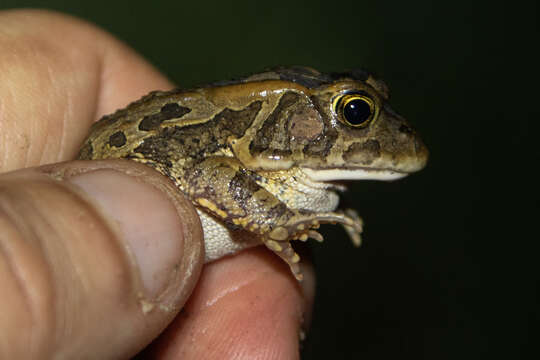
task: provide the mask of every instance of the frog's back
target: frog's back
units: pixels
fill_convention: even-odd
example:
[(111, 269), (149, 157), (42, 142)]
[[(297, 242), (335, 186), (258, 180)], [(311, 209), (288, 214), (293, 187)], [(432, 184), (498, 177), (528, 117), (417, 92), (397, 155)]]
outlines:
[[(259, 122), (264, 120), (263, 102), (271, 101), (269, 96), (263, 95), (262, 89), (272, 81), (276, 87), (312, 89), (327, 85), (342, 79), (350, 79), (366, 82), (383, 94), (387, 94), (386, 84), (374, 79), (367, 71), (360, 70), (338, 73), (322, 73), (308, 67), (293, 66), (275, 68), (235, 80), (217, 82), (191, 89), (180, 89), (169, 91), (155, 91), (130, 104), (125, 108), (104, 117), (92, 126), (90, 135), (81, 149), (79, 159), (134, 158), (152, 158), (158, 156), (157, 160), (166, 162), (196, 158), (198, 156), (208, 156), (224, 149), (227, 136), (233, 134), (240, 138), (251, 127), (257, 127)], [(247, 99), (248, 94), (258, 94)], [(222, 155), (227, 155), (225, 150)]]

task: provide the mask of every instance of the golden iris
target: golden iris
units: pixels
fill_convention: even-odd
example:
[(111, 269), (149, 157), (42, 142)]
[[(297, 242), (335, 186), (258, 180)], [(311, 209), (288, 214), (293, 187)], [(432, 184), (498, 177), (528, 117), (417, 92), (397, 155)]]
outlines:
[(375, 112), (375, 105), (372, 99), (362, 94), (356, 94), (346, 94), (340, 97), (335, 103), (335, 110), (342, 122), (353, 127), (363, 127), (367, 126), (374, 116)]

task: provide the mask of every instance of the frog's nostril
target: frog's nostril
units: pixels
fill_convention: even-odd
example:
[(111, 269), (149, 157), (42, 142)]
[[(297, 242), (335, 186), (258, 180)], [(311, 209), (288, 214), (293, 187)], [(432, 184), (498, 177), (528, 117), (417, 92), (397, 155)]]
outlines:
[(412, 134), (414, 133), (414, 130), (410, 127), (404, 124), (402, 124), (399, 129), (399, 130), (401, 133)]

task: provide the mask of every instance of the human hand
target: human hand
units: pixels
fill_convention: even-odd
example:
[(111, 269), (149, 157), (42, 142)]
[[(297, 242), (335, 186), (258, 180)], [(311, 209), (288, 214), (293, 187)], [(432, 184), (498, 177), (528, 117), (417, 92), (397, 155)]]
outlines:
[(200, 277), (203, 256), (202, 231), (194, 209), (165, 177), (146, 166), (128, 161), (72, 161), (94, 121), (152, 90), (170, 88), (171, 84), (129, 48), (95, 27), (66, 16), (41, 11), (4, 11), (0, 16), (0, 170), (0, 358), (20, 359), (75, 358), (117, 359), (132, 357), (146, 347), (141, 356), (160, 359), (175, 358), (287, 358), (298, 358), (298, 336), (303, 318), (309, 316), (313, 294), (313, 273), (309, 267), (303, 269), (305, 279), (301, 288), (291, 275), (286, 265), (271, 253), (259, 247), (206, 265)]

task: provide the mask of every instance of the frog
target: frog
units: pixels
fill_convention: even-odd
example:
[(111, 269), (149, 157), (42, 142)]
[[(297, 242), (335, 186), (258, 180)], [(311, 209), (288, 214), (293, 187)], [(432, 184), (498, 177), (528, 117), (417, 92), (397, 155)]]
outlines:
[(318, 229), (322, 223), (341, 224), (355, 245), (360, 246), (363, 220), (354, 209), (338, 209), (340, 196), (346, 189), (342, 181), (359, 180), (396, 180), (425, 167), (428, 157), (428, 151), (416, 130), (388, 104), (389, 92), (386, 84), (366, 70), (359, 69), (342, 72), (326, 73), (304, 66), (281, 66), (233, 80), (216, 82), (192, 88), (153, 92), (94, 123), (78, 155), (80, 160), (127, 159), (148, 165), (170, 179), (175, 185), (195, 206), (203, 227), (206, 263), (250, 247), (263, 244), (287, 263), (293, 275), (301, 282), (300, 258), (291, 244), (293, 240), (305, 241), (310, 238), (319, 241), (324, 241)]

